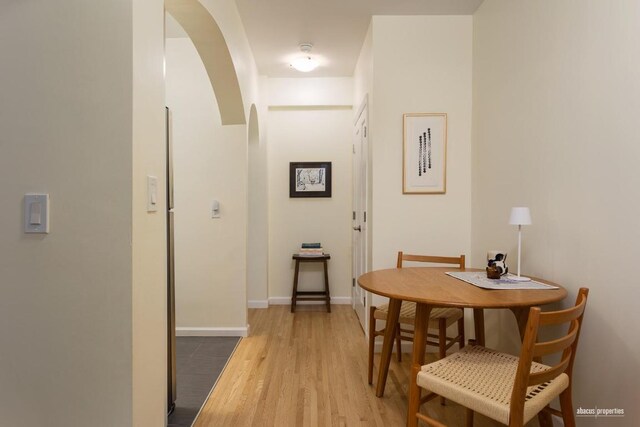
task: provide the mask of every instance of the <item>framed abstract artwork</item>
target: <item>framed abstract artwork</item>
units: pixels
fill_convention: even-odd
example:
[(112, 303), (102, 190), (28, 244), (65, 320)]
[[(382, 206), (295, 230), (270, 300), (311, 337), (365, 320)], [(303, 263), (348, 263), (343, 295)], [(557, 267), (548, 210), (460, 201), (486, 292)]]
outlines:
[(290, 198), (326, 198), (331, 197), (332, 190), (331, 169), (331, 162), (290, 162)]
[(447, 113), (405, 113), (403, 117), (403, 194), (446, 194), (446, 155), (447, 133)]

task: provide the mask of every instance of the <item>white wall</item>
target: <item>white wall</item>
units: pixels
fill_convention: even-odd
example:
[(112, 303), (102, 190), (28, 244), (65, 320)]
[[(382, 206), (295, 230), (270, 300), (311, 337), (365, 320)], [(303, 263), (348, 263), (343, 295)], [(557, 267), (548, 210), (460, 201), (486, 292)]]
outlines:
[(268, 287), (268, 259), (269, 255), (268, 244), (269, 227), (268, 218), (268, 195), (267, 130), (268, 108), (266, 100), (267, 96), (267, 76), (260, 76), (258, 80), (260, 102), (255, 105), (255, 115), (252, 110), (248, 127), (248, 189), (247, 194), (249, 207), (247, 230), (248, 234), (247, 261), (247, 308), (267, 308), (269, 292)]
[[(375, 95), (373, 89), (373, 70), (374, 66), (373, 57), (373, 25), (371, 21), (367, 32), (354, 70), (353, 83), (353, 89), (354, 121), (358, 119), (358, 115), (366, 102), (367, 113), (368, 132), (367, 141), (370, 148), (375, 135), (372, 131), (371, 120)], [(372, 168), (369, 165), (367, 175), (367, 212), (370, 223), (375, 214), (372, 209), (373, 189), (371, 184), (373, 173)], [(366, 264), (370, 269), (372, 262), (373, 230), (371, 226), (365, 228), (367, 233)], [(372, 150), (368, 149), (368, 165), (372, 164)]]
[(354, 70), (353, 83), (353, 95), (354, 115), (357, 114), (359, 107), (367, 96), (369, 107), (372, 108), (373, 84), (373, 39), (372, 24), (370, 24), (367, 32)]
[[(269, 297), (271, 303), (290, 303), (294, 264), (291, 258), (292, 254), (297, 252), (302, 242), (321, 242), (326, 252), (332, 254), (328, 266), (331, 295), (338, 302), (349, 303), (351, 293), (351, 158), (353, 123), (353, 113), (350, 106), (353, 88), (351, 78), (335, 78), (315, 79), (300, 78), (296, 79), (268, 79), (269, 112), (268, 159), (269, 191)], [(289, 164), (293, 161), (332, 161), (332, 198), (289, 199)], [(302, 263), (299, 288), (303, 290), (323, 289), (323, 277), (321, 264)], [(306, 93), (307, 97), (300, 97), (299, 93)], [(301, 108), (287, 106), (305, 106)]]
[[(168, 56), (173, 56), (177, 61), (167, 65), (167, 78), (172, 80), (167, 86), (168, 104), (174, 111), (174, 136), (176, 143), (174, 157), (178, 170), (174, 170), (176, 198), (176, 317), (179, 333), (201, 335), (245, 335), (247, 330), (247, 236), (248, 213), (247, 172), (248, 168), (247, 125), (222, 126), (210, 84), (204, 82), (204, 69), (190, 41), (172, 39), (167, 42)], [(264, 134), (263, 105), (259, 101), (257, 68), (235, 3), (224, 0), (202, 0), (202, 4), (209, 11), (221, 30), (234, 63), (241, 91), (246, 118), (250, 117), (251, 105), (256, 105), (260, 134)], [(220, 201), (222, 219), (210, 219), (211, 202), (214, 198)], [(177, 147), (181, 139), (183, 144)]]
[(353, 78), (302, 78), (268, 78), (267, 94), (269, 106), (312, 106), (319, 107), (323, 106), (330, 107), (343, 106), (348, 107), (352, 106)]
[[(368, 266), (370, 270), (395, 267), (398, 251), (455, 256), (464, 253), (470, 260), (471, 242), (471, 171), (472, 55), (472, 18), (468, 16), (374, 16), (366, 35), (354, 73), (353, 103), (358, 106), (367, 98), (369, 130), (368, 236)], [(412, 112), (443, 112), (448, 114), (447, 169), (447, 189), (445, 195), (402, 195), (403, 114)], [(383, 303), (386, 299), (372, 294), (366, 305)]]
[[(247, 195), (248, 199), (247, 250), (247, 304), (249, 308), (266, 308), (268, 304), (268, 185), (266, 137), (260, 134), (260, 126), (257, 109), (253, 108), (249, 116), (248, 133), (248, 182)], [(266, 111), (261, 117), (266, 118)]]
[[(470, 253), (471, 193), (471, 148), (472, 18), (467, 16), (374, 16), (372, 24), (372, 46), (373, 70), (365, 75), (372, 75), (375, 100), (369, 111), (371, 136), (372, 206), (371, 218), (372, 238), (372, 269), (395, 267), (397, 251), (455, 256)], [(403, 112), (442, 112), (448, 114), (447, 167), (447, 186), (445, 195), (402, 195)]]
[[(516, 228), (507, 224), (510, 207), (522, 205), (531, 207), (533, 225), (524, 228), (522, 272), (559, 282), (569, 290), (569, 297), (564, 305), (572, 303), (579, 287), (585, 286), (591, 289), (575, 367), (574, 403), (576, 407), (624, 408), (626, 415), (619, 425), (637, 425), (640, 419), (635, 410), (640, 392), (640, 361), (637, 357), (640, 339), (633, 326), (640, 320), (636, 303), (639, 294), (635, 270), (640, 236), (640, 204), (637, 195), (640, 184), (640, 173), (636, 164), (640, 156), (637, 127), (640, 110), (639, 60), (638, 51), (640, 4), (632, 0), (612, 2), (592, 1), (519, 2), (486, 0), (474, 16), (474, 73), (473, 254), (478, 266), (488, 249), (502, 246), (516, 256)], [(515, 321), (505, 314), (500, 331), (511, 330), (511, 336), (500, 343), (504, 348), (515, 349), (518, 339)], [(602, 425), (603, 420), (582, 418), (580, 425)]]
[[(216, 329), (246, 328), (246, 239), (247, 201), (246, 197), (247, 159), (246, 126), (222, 126), (216, 100), (204, 67), (192, 42), (187, 38), (172, 38), (166, 40), (166, 75), (167, 103), (173, 114), (174, 199), (175, 221), (176, 309), (176, 324), (178, 328), (205, 328), (204, 333), (215, 333)], [(214, 199), (220, 202), (221, 219), (211, 219), (211, 206)]]
[[(165, 195), (166, 147), (164, 63), (164, 2), (160, 0), (136, 0), (133, 4), (133, 137), (132, 216), (132, 254), (133, 260), (132, 285), (133, 405), (133, 426), (164, 425), (166, 418), (167, 359), (166, 355), (167, 341), (166, 234), (166, 199)], [(159, 208), (157, 212), (147, 213), (147, 175), (158, 177)]]
[[(162, 260), (158, 260), (158, 250), (151, 250), (145, 262), (136, 257), (147, 243), (141, 240), (151, 235), (149, 245), (162, 238), (163, 222), (139, 209), (139, 183), (146, 173), (161, 175), (163, 168), (153, 138), (163, 133), (153, 127), (162, 117), (162, 87), (157, 85), (161, 67), (162, 21), (139, 27), (139, 15), (156, 16), (162, 9), (162, 2), (124, 2), (88, 3), (69, 0), (52, 3), (47, 1), (13, 2), (3, 5), (0, 15), (0, 51), (3, 57), (0, 84), (3, 101), (0, 105), (0, 195), (6, 203), (0, 213), (0, 270), (2, 274), (2, 297), (0, 301), (0, 339), (2, 343), (0, 371), (0, 406), (4, 425), (61, 425), (130, 426), (142, 416), (159, 426), (164, 420), (164, 361), (147, 359), (147, 368), (139, 366), (140, 357), (163, 347), (164, 309), (156, 291), (162, 288)], [(45, 192), (51, 195), (51, 233), (47, 235), (26, 235), (22, 233), (22, 196), (29, 192)], [(147, 167), (141, 166), (137, 149), (150, 156)], [(136, 292), (150, 290), (149, 301), (141, 300)], [(145, 84), (138, 78), (142, 72), (149, 78)], [(151, 272), (145, 280), (138, 275)], [(161, 281), (150, 284), (158, 276)]]

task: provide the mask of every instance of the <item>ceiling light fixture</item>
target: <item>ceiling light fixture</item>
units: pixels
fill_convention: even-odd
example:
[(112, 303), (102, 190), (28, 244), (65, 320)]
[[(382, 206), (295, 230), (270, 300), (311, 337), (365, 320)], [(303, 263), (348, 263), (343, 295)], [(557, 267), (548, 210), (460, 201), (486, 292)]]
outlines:
[(318, 61), (312, 58), (309, 54), (313, 45), (309, 43), (304, 43), (300, 45), (300, 50), (305, 54), (291, 61), (290, 66), (301, 72), (309, 72), (315, 69), (319, 65)]

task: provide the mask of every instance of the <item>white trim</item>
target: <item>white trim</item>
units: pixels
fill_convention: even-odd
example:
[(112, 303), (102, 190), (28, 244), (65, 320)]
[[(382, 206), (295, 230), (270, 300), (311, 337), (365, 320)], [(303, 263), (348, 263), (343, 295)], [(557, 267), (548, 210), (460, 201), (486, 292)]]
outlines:
[(248, 300), (247, 303), (247, 307), (251, 309), (261, 309), (268, 308), (269, 304), (269, 300)]
[[(355, 116), (354, 125), (355, 126), (359, 120), (361, 115), (365, 108), (367, 108), (368, 102), (368, 92), (363, 98), (363, 99), (359, 107)], [(367, 118), (367, 123), (368, 121), (368, 116)]]
[(176, 327), (176, 336), (227, 336), (248, 337), (248, 326), (246, 327)]
[(354, 106), (350, 105), (271, 105), (267, 107), (269, 111), (294, 111), (299, 110), (303, 111), (326, 110), (352, 110)]
[[(285, 297), (269, 297), (269, 305), (291, 305), (291, 296)], [(352, 305), (352, 297), (331, 297), (331, 304), (340, 305)], [(296, 305), (304, 305), (325, 304), (325, 301), (298, 301)]]
[[(370, 200), (368, 191), (370, 187), (370, 153), (369, 149), (370, 127), (368, 112), (368, 93), (366, 93), (357, 111), (353, 125), (355, 129), (362, 118), (364, 121), (364, 134), (361, 139), (362, 143), (361, 148), (361, 157), (364, 158), (365, 175), (364, 188), (364, 209), (365, 221), (361, 223), (364, 240), (363, 248), (365, 253), (364, 256), (364, 273), (369, 271), (369, 263), (370, 251), (368, 243), (370, 236), (369, 228), (366, 219), (369, 212), (369, 224), (371, 220)], [(372, 294), (361, 288), (364, 293), (364, 312), (362, 317), (359, 321), (366, 332), (369, 328), (369, 317), (367, 314), (371, 305)], [(353, 277), (351, 292), (352, 296), (352, 307), (356, 312), (356, 298), (354, 298), (355, 289), (360, 286), (357, 282), (358, 278)], [(351, 254), (352, 262), (352, 275), (355, 274), (357, 261), (355, 255), (355, 248), (352, 244)], [(357, 195), (352, 194), (352, 206), (354, 206)], [(355, 148), (355, 134), (352, 134), (351, 142)], [(352, 156), (352, 166), (355, 166), (355, 156)], [(354, 181), (355, 177), (352, 177), (352, 188)]]

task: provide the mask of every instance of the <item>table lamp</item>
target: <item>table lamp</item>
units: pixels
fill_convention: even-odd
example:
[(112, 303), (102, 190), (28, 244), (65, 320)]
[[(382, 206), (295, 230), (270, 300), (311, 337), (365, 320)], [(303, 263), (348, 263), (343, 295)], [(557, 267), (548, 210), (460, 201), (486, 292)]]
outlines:
[(517, 276), (509, 276), (509, 280), (522, 281), (530, 281), (531, 279), (520, 275), (521, 253), (521, 231), (522, 225), (531, 225), (532, 223), (529, 207), (512, 207), (509, 223), (511, 225), (518, 225), (518, 261)]

